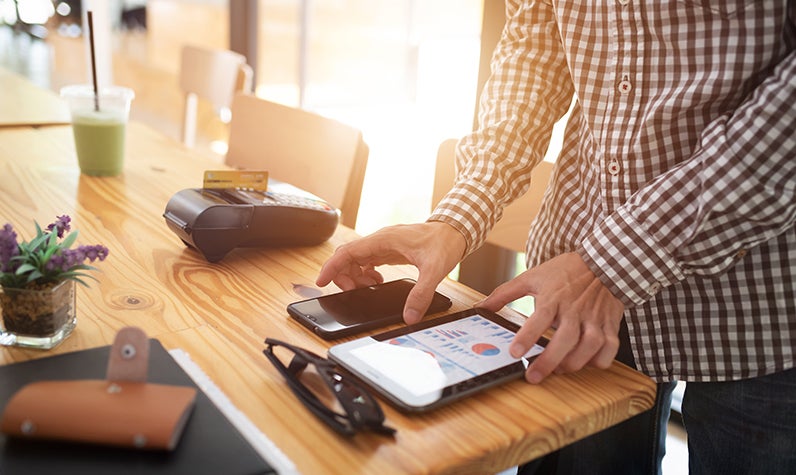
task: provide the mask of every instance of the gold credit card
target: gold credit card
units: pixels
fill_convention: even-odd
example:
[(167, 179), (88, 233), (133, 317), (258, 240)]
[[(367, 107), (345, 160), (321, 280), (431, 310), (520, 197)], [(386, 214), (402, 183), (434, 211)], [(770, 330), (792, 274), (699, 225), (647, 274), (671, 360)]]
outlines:
[(268, 182), (268, 172), (261, 170), (208, 170), (204, 172), (204, 177), (203, 188), (230, 188), (249, 189), (261, 191), (266, 191)]

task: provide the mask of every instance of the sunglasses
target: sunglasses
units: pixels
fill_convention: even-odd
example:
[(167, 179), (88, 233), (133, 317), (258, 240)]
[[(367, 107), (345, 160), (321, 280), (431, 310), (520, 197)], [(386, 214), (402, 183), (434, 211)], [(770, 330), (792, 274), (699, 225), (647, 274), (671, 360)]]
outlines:
[[(292, 391), (313, 414), (330, 427), (342, 435), (351, 436), (362, 430), (368, 430), (385, 435), (394, 435), (396, 430), (384, 425), (385, 416), (378, 402), (363, 385), (349, 376), (340, 373), (334, 363), (310, 351), (276, 339), (268, 338), (264, 341), (267, 346), (262, 352), (282, 375)], [(289, 358), (287, 367), (276, 353)], [(275, 353), (274, 348), (282, 348)]]

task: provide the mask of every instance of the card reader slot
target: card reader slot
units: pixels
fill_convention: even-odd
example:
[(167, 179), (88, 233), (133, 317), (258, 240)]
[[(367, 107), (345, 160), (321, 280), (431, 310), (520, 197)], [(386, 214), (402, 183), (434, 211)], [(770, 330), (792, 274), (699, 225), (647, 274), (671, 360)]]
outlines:
[(215, 196), (216, 196), (227, 203), (236, 204), (252, 204), (255, 202), (249, 198), (245, 195), (241, 193), (236, 189), (218, 189), (214, 190), (205, 190), (205, 192), (208, 192)]

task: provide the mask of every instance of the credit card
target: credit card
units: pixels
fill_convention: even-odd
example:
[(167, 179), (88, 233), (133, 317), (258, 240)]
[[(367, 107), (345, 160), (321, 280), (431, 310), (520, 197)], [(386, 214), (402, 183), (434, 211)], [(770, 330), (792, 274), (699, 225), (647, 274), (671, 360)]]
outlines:
[(216, 189), (221, 188), (246, 189), (261, 191), (266, 191), (268, 182), (268, 172), (261, 170), (206, 170), (204, 173), (203, 187)]

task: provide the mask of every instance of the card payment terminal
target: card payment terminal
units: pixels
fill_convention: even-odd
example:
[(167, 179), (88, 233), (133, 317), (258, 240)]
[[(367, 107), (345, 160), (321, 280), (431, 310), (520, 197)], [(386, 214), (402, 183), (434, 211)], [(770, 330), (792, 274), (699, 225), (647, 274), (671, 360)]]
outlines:
[(168, 202), (163, 216), (168, 226), (188, 246), (198, 250), (209, 262), (217, 262), (233, 249), (239, 247), (278, 247), (315, 245), (330, 239), (339, 222), (339, 211), (318, 197), (285, 183), (269, 180), (267, 191), (227, 188), (223, 189), (191, 188), (178, 191)]

